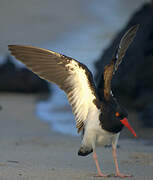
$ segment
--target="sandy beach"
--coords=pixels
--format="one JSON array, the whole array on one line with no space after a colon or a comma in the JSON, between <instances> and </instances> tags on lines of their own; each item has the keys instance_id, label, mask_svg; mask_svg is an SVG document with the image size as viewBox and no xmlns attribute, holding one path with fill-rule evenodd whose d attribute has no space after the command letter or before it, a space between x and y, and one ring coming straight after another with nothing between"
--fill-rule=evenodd
<instances>
[{"instance_id":1,"label":"sandy beach","mask_svg":"<svg viewBox=\"0 0 153 180\"><path fill-rule=\"evenodd\" d=\"M51 131L50 127L45 123L41 122L39 118L35 114L35 105L37 97L32 95L8 94L0 94L1 103L3 105L3 109L0 113L1 124L0 129L0 180L15 180L19 179L28 180L43 180L58 180L62 179L65 180L70 179L79 180L100 179L93 176L96 174L96 169L91 155L86 157L78 157L77 152L80 146L80 137L74 137L56 133ZM134 175L134 177L130 179L152 180L153 158L153 142L151 145L150 141L144 141L132 139L122 139L119 141L118 156L121 170L126 173L130 173ZM104 172L110 173L114 172L114 166L111 153L111 148L98 148L97 150L100 160L101 166ZM112 177L108 179L121 179L119 178Z\"/></svg>"}]
</instances>

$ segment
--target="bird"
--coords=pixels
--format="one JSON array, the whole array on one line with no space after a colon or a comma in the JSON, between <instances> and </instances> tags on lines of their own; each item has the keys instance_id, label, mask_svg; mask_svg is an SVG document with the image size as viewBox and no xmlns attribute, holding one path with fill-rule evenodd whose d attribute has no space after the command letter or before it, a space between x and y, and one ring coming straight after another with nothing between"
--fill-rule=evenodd
<instances>
[{"instance_id":1,"label":"bird","mask_svg":"<svg viewBox=\"0 0 153 180\"><path fill-rule=\"evenodd\" d=\"M49 50L41 48L31 46L19 45L8 45L8 48L12 56L13 56L27 66L30 70L36 74L41 78L56 84L62 90L66 93L67 97L72 109L76 122L77 133L80 133L82 138L80 147L78 151L78 156L86 156L92 153L93 159L95 163L97 170L97 176L102 177L109 177L109 175L102 172L99 165L98 158L96 151L96 147L99 146L112 145L112 153L114 161L115 167L115 176L123 178L132 176L120 172L118 163L117 158L117 145L120 133L124 126L136 137L137 136L134 130L130 124L128 120L128 114L124 107L119 104L113 93L111 89L111 82L114 75L122 61L129 46L132 42L140 25L136 24L127 30L121 39L110 62L105 66L100 83L96 86L94 82L93 76L91 72L86 65L72 58L56 52Z\"/></svg>"}]
</instances>

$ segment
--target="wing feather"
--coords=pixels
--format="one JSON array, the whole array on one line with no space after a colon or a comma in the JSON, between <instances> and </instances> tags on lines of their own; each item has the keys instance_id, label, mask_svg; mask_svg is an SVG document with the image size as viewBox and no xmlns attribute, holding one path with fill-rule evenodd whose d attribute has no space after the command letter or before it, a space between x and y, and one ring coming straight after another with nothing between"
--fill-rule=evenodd
<instances>
[{"instance_id":1,"label":"wing feather","mask_svg":"<svg viewBox=\"0 0 153 180\"><path fill-rule=\"evenodd\" d=\"M139 25L135 25L133 26L125 33L120 42L117 50L115 55L109 64L105 66L104 71L103 77L104 83L104 96L105 100L109 101L108 100L110 99L111 91L111 82L112 78L116 71L117 71L118 67L122 61L123 58L129 46L132 42L134 38L139 27Z\"/></svg>"},{"instance_id":2,"label":"wing feather","mask_svg":"<svg viewBox=\"0 0 153 180\"><path fill-rule=\"evenodd\" d=\"M85 123L89 109L90 108L95 104L93 103L96 98L95 87L93 80L92 74L91 73L86 66L71 58L52 51L30 46L13 45L9 45L9 51L10 49L12 55L23 63L32 71L42 78L48 81L52 82L56 84L63 90L64 90L67 95L69 102L72 107L72 110L75 116L76 122L76 127L78 128L78 132L81 130Z\"/></svg>"},{"instance_id":3,"label":"wing feather","mask_svg":"<svg viewBox=\"0 0 153 180\"><path fill-rule=\"evenodd\" d=\"M123 57L124 57L127 50L129 46L132 42L134 38L139 27L139 24L132 26L124 35L121 40L119 44L118 48L116 52L115 58L116 60L115 67L115 71L117 71L118 67L122 61Z\"/></svg>"}]
</instances>

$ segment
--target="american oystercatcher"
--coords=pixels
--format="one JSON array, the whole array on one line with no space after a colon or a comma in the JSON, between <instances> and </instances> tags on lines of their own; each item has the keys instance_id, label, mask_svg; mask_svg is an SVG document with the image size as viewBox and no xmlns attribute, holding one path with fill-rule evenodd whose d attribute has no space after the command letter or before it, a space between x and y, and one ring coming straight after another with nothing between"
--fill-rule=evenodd
<instances>
[{"instance_id":1,"label":"american oystercatcher","mask_svg":"<svg viewBox=\"0 0 153 180\"><path fill-rule=\"evenodd\" d=\"M136 133L130 125L128 121L128 115L124 108L119 104L113 95L111 88L111 81L113 76L117 70L130 44L133 40L136 34L139 25L134 25L125 33L120 42L115 54L109 64L105 66L102 80L99 84L97 88L94 83L92 74L87 67L83 64L74 59L58 53L48 50L40 48L30 46L16 45L8 45L9 49L12 55L23 63L32 71L42 78L50 82L57 84L67 95L68 100L72 108L76 121L76 128L79 130L77 131L82 133L82 141L81 146L78 152L78 155L85 156L93 152L93 158L95 162L98 174L97 176L106 177L110 175L103 174L100 169L96 152L96 146L99 145L103 146L112 144L112 152L115 164L116 170L115 176L124 177L131 176L120 173L117 160L116 152L116 148L120 132L125 125L136 138Z\"/></svg>"}]
</instances>

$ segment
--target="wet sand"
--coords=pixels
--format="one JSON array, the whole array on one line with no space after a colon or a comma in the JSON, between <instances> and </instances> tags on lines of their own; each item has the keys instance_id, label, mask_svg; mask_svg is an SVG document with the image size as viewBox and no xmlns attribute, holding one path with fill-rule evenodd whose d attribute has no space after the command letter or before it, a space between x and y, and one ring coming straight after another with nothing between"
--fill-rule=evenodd
<instances>
[{"instance_id":1,"label":"wet sand","mask_svg":"<svg viewBox=\"0 0 153 180\"><path fill-rule=\"evenodd\" d=\"M44 180L58 180L62 179L64 180L71 179L75 180L79 179L81 180L98 179L94 176L96 173L96 169L91 155L84 157L78 157L77 152L80 146L80 137L74 137L56 133L51 131L50 127L39 119L35 114L35 105L37 97L32 95L8 94L0 94L0 104L4 107L0 112L1 125L0 128L0 180L13 180L22 179L27 180L31 179ZM125 173L130 173L134 175L133 179L145 180L143 179L152 180L153 158L153 142L151 145L150 141L144 141L132 139L119 139L118 157L121 171ZM111 173L114 172L114 166L111 153L111 148L98 148L97 150L99 157L102 170L107 173ZM108 179L121 179L119 178L112 177Z\"/></svg>"}]
</instances>

